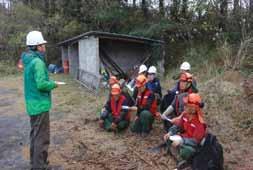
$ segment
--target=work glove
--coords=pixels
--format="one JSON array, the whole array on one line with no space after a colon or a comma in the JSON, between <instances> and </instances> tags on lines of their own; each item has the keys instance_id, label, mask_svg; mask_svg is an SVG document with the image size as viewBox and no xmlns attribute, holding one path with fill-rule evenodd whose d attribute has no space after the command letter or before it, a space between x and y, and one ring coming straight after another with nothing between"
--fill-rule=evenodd
<instances>
[{"instance_id":1,"label":"work glove","mask_svg":"<svg viewBox=\"0 0 253 170\"><path fill-rule=\"evenodd\" d=\"M201 102L199 106L201 107L199 108L204 108L205 104L204 102Z\"/></svg>"}]
</instances>

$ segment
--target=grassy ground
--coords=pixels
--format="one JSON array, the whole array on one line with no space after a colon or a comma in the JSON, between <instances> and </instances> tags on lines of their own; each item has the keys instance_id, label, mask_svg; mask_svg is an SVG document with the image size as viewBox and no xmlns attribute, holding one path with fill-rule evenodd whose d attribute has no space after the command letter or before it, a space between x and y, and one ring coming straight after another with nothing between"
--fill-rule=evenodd
<instances>
[{"instance_id":1,"label":"grassy ground","mask_svg":"<svg viewBox=\"0 0 253 170\"><path fill-rule=\"evenodd\" d=\"M156 154L150 153L145 150L160 143L162 139L163 133L161 122L156 122L153 130L150 136L142 138L133 134L128 130L122 134L107 133L98 128L98 118L97 113L102 106L107 97L107 91L101 91L98 96L91 94L68 76L62 75L53 75L51 79L67 82L67 85L55 89L53 93L53 108L51 112L51 139L50 152L49 156L51 164L61 166L65 169L76 170L82 169L87 170L141 169L146 170L157 169L162 170L175 168L175 162L172 157L168 156L163 152ZM253 149L251 145L253 141L253 136L251 123L253 112L252 102L245 100L243 94L240 84L243 78L238 72L225 72L225 73L214 75L213 78L205 79L200 75L195 74L198 79L200 92L206 102L205 113L207 123L210 131L217 135L224 147L225 165L225 170L248 170L253 169ZM22 157L20 162L12 160L17 164L21 163L22 159L29 160L28 143L29 120L25 113L23 98L22 75L2 77L0 83L0 107L1 113L0 120L7 117L12 120L17 119L21 123L26 124L26 128L20 129L25 138L15 140L24 143L16 148L17 154L21 153ZM172 87L174 82L165 80L163 81L164 89ZM4 140L9 140L21 133L14 133ZM4 150L9 150L8 145L0 148ZM1 127L3 131L9 127ZM11 165L7 168L12 169ZM3 157L3 160L7 158Z\"/></svg>"}]
</instances>

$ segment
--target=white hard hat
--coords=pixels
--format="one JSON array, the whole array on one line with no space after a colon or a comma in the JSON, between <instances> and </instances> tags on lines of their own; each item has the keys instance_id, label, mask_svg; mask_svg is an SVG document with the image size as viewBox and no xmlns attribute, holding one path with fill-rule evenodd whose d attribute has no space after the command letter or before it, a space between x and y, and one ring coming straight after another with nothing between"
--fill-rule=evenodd
<instances>
[{"instance_id":1,"label":"white hard hat","mask_svg":"<svg viewBox=\"0 0 253 170\"><path fill-rule=\"evenodd\" d=\"M34 46L44 44L48 42L46 41L45 41L43 37L41 32L37 31L32 31L28 33L26 37L26 45L29 46Z\"/></svg>"},{"instance_id":2,"label":"white hard hat","mask_svg":"<svg viewBox=\"0 0 253 170\"><path fill-rule=\"evenodd\" d=\"M157 72L157 70L155 66L151 66L148 70L148 73L152 74L156 74Z\"/></svg>"},{"instance_id":3,"label":"white hard hat","mask_svg":"<svg viewBox=\"0 0 253 170\"><path fill-rule=\"evenodd\" d=\"M189 63L187 62L183 62L180 67L181 70L185 70L186 71L191 69L191 67Z\"/></svg>"},{"instance_id":4,"label":"white hard hat","mask_svg":"<svg viewBox=\"0 0 253 170\"><path fill-rule=\"evenodd\" d=\"M144 64L140 66L139 69L139 74L144 72L148 70L147 69L146 64L145 66Z\"/></svg>"}]
</instances>

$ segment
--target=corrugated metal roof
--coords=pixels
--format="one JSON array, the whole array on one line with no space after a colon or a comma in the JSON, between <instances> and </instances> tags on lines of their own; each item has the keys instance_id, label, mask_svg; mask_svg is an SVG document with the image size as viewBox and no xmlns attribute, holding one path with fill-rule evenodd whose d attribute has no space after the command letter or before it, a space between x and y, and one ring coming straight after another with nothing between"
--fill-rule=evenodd
<instances>
[{"instance_id":1,"label":"corrugated metal roof","mask_svg":"<svg viewBox=\"0 0 253 170\"><path fill-rule=\"evenodd\" d=\"M66 45L70 43L72 43L87 36L95 36L104 39L110 39L121 40L131 42L136 42L150 44L154 44L152 43L159 44L164 44L164 41L151 39L143 37L134 36L125 34L121 34L105 32L95 31L89 31L91 32L87 32L74 37L63 41L58 43L57 45L60 46Z\"/></svg>"}]
</instances>

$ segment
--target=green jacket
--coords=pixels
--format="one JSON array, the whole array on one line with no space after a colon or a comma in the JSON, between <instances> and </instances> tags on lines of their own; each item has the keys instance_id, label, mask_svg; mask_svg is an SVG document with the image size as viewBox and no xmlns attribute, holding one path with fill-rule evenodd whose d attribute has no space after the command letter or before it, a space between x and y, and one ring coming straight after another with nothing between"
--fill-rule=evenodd
<instances>
[{"instance_id":1,"label":"green jacket","mask_svg":"<svg viewBox=\"0 0 253 170\"><path fill-rule=\"evenodd\" d=\"M21 57L24 65L24 94L27 113L27 114L31 116L34 115L38 115L44 112L46 112L50 110L51 106L51 90L55 88L57 84L53 81L49 80L49 77L45 62L42 55L38 51L30 51L23 53Z\"/></svg>"}]
</instances>

